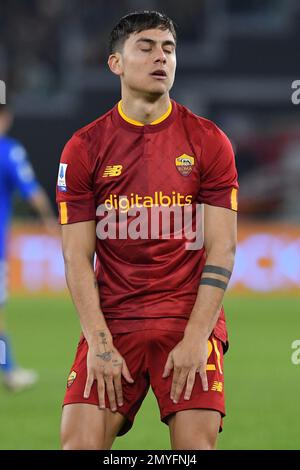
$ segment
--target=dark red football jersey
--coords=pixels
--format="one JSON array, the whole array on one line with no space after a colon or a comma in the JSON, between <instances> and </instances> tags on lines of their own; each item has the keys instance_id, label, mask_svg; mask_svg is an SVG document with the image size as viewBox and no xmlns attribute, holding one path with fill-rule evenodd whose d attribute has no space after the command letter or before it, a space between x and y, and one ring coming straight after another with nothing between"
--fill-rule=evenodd
<instances>
[{"instance_id":1,"label":"dark red football jersey","mask_svg":"<svg viewBox=\"0 0 300 470\"><path fill-rule=\"evenodd\" d=\"M172 100L169 111L160 119L149 125L143 125L129 119L123 114L120 103L98 119L75 133L66 145L62 154L57 185L57 198L61 224L70 224L94 219L97 223L96 272L99 288L101 308L112 333L156 328L183 331L194 305L205 260L205 250L202 245L197 249L187 249L187 236L175 226L175 215L170 224L170 236L166 239L164 229L159 228L158 235L153 236L148 224L142 236L124 236L124 226L137 221L137 216L131 214L131 209L138 208L149 214L153 208L162 207L166 208L179 207L183 212L189 205L192 209L192 227L195 227L196 214L195 208L204 203L237 211L237 175L232 147L226 135L211 121L197 116L188 109ZM223 308L214 331L215 335L225 342L227 337ZM108 236L103 236L103 220L113 213L116 218L107 219L115 222ZM143 219L141 223L153 223L152 212L147 221ZM128 216L126 221L120 219L120 214ZM103 207L107 209L106 213L100 211ZM183 236L175 237L180 232Z\"/></svg>"}]
</instances>

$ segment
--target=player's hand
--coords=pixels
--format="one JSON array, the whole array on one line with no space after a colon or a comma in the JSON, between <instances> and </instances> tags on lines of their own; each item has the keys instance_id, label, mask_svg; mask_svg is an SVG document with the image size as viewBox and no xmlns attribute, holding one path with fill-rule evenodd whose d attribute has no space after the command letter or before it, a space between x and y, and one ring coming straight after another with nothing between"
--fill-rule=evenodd
<instances>
[{"instance_id":1,"label":"player's hand","mask_svg":"<svg viewBox=\"0 0 300 470\"><path fill-rule=\"evenodd\" d=\"M189 400L193 389L196 373L199 373L202 383L203 391L208 391L208 384L206 370L208 355L208 343L207 339L199 337L199 334L195 333L184 337L169 354L163 373L163 378L168 377L173 369L173 377L170 397L173 402L177 403L185 386L186 386L184 397L185 400Z\"/></svg>"},{"instance_id":2,"label":"player's hand","mask_svg":"<svg viewBox=\"0 0 300 470\"><path fill-rule=\"evenodd\" d=\"M93 384L96 379L99 401L99 405L101 409L105 409L105 389L108 396L110 407L113 412L117 411L117 403L119 407L123 405L123 396L121 380L122 375L128 383L134 382L129 371L125 360L114 346L110 335L104 331L99 333L100 337L89 342L89 348L87 356L87 379L84 392L84 398L88 398Z\"/></svg>"}]
</instances>

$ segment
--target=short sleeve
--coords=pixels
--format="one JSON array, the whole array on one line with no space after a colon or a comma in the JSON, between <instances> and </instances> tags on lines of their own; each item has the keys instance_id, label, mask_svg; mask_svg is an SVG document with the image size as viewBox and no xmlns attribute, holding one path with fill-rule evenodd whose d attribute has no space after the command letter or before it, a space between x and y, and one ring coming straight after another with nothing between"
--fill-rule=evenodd
<instances>
[{"instance_id":1,"label":"short sleeve","mask_svg":"<svg viewBox=\"0 0 300 470\"><path fill-rule=\"evenodd\" d=\"M219 207L222 207L237 211L238 207L238 188L237 173L234 154L231 143L225 133L215 125L204 141L201 154L200 167L200 190L198 196L198 202Z\"/></svg>"},{"instance_id":2,"label":"short sleeve","mask_svg":"<svg viewBox=\"0 0 300 470\"><path fill-rule=\"evenodd\" d=\"M18 143L19 142L14 142L9 149L7 162L8 166L8 177L12 187L17 190L24 199L28 199L38 190L39 186L36 180L34 172L32 167L29 161L28 161L26 152L23 146Z\"/></svg>"},{"instance_id":3,"label":"short sleeve","mask_svg":"<svg viewBox=\"0 0 300 470\"><path fill-rule=\"evenodd\" d=\"M95 203L93 188L91 167L86 146L80 137L75 134L67 143L62 153L59 167L56 190L56 200L58 205L59 215L59 221L61 225L91 220L95 220L96 216Z\"/></svg>"}]
</instances>

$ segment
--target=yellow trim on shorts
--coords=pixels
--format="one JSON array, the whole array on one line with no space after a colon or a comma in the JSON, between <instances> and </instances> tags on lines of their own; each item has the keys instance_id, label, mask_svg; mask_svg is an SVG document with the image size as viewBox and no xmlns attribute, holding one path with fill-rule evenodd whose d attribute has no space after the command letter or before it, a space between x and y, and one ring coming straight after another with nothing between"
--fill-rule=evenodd
<instances>
[{"instance_id":1,"label":"yellow trim on shorts","mask_svg":"<svg viewBox=\"0 0 300 470\"><path fill-rule=\"evenodd\" d=\"M221 365L221 358L217 343L217 342L213 337L212 339L214 346L215 351L217 356L217 360L220 373L223 374L222 368Z\"/></svg>"}]
</instances>

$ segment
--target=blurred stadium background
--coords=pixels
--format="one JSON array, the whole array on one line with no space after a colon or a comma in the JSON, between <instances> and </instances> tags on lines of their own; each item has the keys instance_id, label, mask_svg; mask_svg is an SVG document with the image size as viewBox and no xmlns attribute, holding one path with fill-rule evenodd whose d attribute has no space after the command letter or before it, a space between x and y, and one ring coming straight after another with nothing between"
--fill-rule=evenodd
<instances>
[{"instance_id":1,"label":"blurred stadium background","mask_svg":"<svg viewBox=\"0 0 300 470\"><path fill-rule=\"evenodd\" d=\"M120 16L136 9L157 9L166 13L177 22L179 36L177 77L171 96L198 114L213 120L229 135L235 148L241 188L240 195L239 239L235 271L225 302L231 346L226 358L227 415L219 442L220 449L300 449L300 441L298 429L300 370L291 360L293 340L300 339L300 107L292 104L292 81L299 79L300 3L296 0L185 0L183 4L176 0L115 0L111 2L99 0L25 0L0 0L0 78L7 84L7 101L15 109L16 119L12 134L26 146L37 175L53 201L60 153L66 141L75 130L110 109L119 97L119 84L106 67L108 33ZM59 449L60 406L79 331L76 314L66 291L60 241L47 235L39 226L32 213L16 199L14 224L10 240L10 302L8 306L8 321L20 362L39 371L40 381L36 388L20 394L12 395L0 387L0 449ZM169 447L167 427L160 423L153 395L149 394L131 432L116 442L114 449L163 449Z\"/></svg>"}]
</instances>

